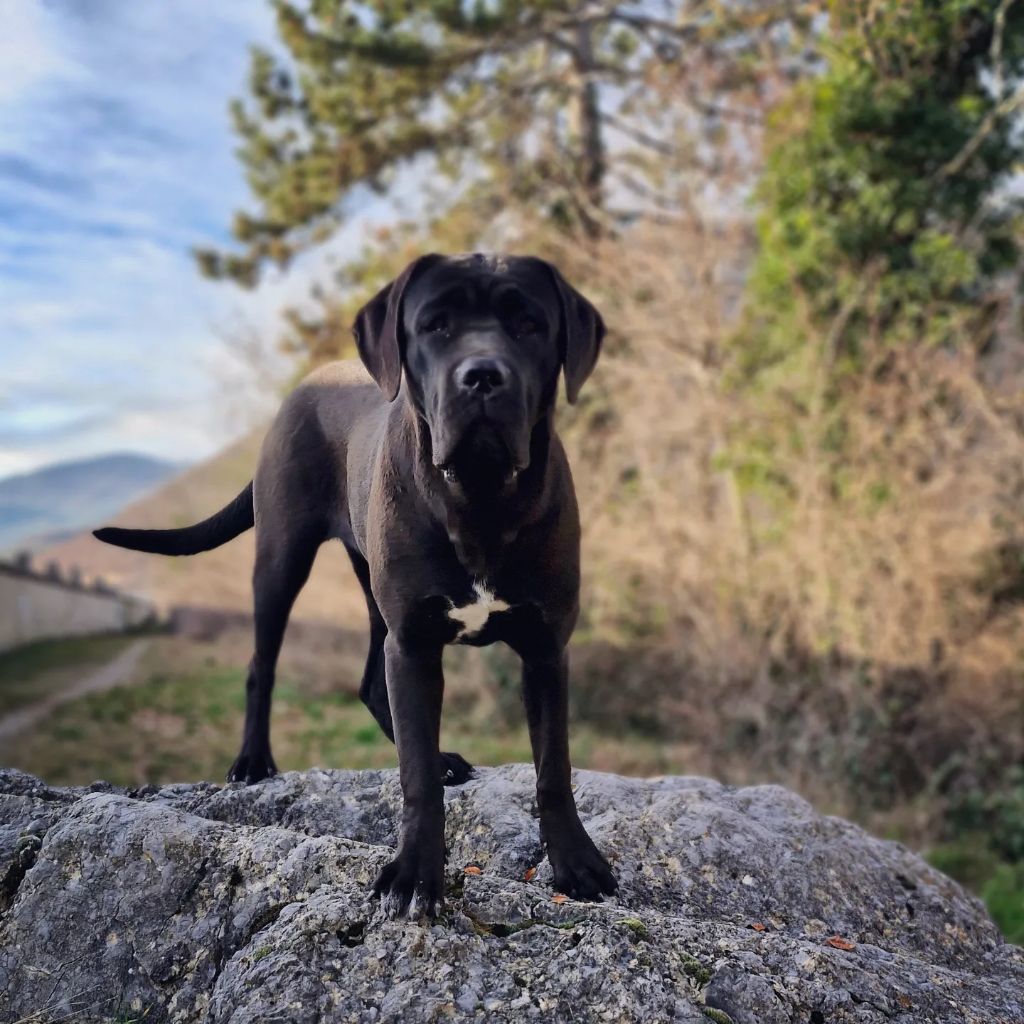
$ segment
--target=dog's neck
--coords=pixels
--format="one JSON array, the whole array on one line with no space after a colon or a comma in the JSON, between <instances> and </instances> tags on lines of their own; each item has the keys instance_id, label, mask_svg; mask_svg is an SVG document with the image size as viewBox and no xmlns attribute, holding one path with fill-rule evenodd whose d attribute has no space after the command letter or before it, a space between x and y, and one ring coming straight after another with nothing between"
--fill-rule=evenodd
<instances>
[{"instance_id":1,"label":"dog's neck","mask_svg":"<svg viewBox=\"0 0 1024 1024\"><path fill-rule=\"evenodd\" d=\"M550 451L554 428L553 412L549 410L535 425L531 433L529 465L519 473L500 478L465 481L447 479L442 470L434 465L428 425L409 401L406 405L408 433L414 447L412 466L418 493L425 497L430 514L445 531L460 561L474 579L492 580L502 566L509 548L523 528L545 515L551 490L550 473Z\"/></svg>"}]
</instances>

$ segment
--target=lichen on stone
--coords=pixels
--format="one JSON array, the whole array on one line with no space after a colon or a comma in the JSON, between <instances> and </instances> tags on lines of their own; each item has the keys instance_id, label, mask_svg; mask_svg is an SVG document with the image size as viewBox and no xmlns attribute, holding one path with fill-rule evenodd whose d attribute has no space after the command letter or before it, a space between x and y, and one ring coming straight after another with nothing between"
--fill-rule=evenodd
<instances>
[{"instance_id":1,"label":"lichen on stone","mask_svg":"<svg viewBox=\"0 0 1024 1024\"><path fill-rule=\"evenodd\" d=\"M370 897L371 881L395 852L402 798L396 771L286 773L257 786L178 785L126 791L107 786L57 790L16 771L0 771L0 1018L107 1024L125 1007L144 1008L146 1024L251 1024L276 1019L302 1024L434 1020L512 1022L585 1019L619 1024L804 1021L811 1005L818 1021L870 1024L899 1020L929 1020L1024 1021L1024 953L1005 944L977 901L903 847L870 837L849 822L821 818L802 799L775 786L735 789L697 778L631 779L591 772L576 772L575 787L581 818L619 876L619 894L604 903L552 902L552 869L539 853L532 765L482 769L467 785L448 790L446 903L437 921L390 920ZM856 948L841 953L822 945L829 935L857 936ZM481 875L462 875L466 864L487 865ZM907 884L914 886L913 918L907 907ZM751 921L772 923L764 932L750 928Z\"/></svg>"}]
</instances>

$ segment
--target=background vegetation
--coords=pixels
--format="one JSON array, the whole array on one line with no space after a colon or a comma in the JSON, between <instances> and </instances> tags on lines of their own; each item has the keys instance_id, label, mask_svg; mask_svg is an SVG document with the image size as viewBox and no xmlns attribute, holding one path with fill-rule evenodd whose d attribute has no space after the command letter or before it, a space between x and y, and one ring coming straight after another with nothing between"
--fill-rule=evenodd
<instances>
[{"instance_id":1,"label":"background vegetation","mask_svg":"<svg viewBox=\"0 0 1024 1024\"><path fill-rule=\"evenodd\" d=\"M624 3L278 0L281 51L254 53L248 90L232 109L254 205L234 215L235 250L196 253L203 272L251 286L271 267L302 269L370 190L391 192L422 213L373 237L293 316L285 346L303 367L353 353L348 328L355 308L418 251L496 248L543 253L596 301L611 328L605 355L578 406L561 414L583 504L585 592L574 657L576 762L619 770L707 772L731 781L783 781L825 807L930 848L937 862L983 892L1009 935L1024 937L1024 347L1019 299L1024 95L1024 3L1011 0L855 0L842 4L704 0ZM45 727L71 759L41 765L51 775L110 774L96 758L98 737L80 722L132 723L118 769L124 782L170 778L186 763L218 777L233 753L245 651L205 650L185 673L99 697L84 717L69 707ZM276 710L282 766L379 764L392 757L357 710L308 665L287 667ZM463 754L486 761L526 757L512 671L502 651L461 652L452 665L448 715ZM358 680L357 653L329 649L330 675ZM28 768L46 743L18 748Z\"/></svg>"}]
</instances>

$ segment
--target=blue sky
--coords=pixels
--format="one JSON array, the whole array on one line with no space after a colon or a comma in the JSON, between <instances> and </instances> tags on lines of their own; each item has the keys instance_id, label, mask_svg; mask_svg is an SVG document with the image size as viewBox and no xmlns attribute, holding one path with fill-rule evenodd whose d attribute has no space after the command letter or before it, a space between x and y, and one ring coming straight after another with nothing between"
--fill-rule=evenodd
<instances>
[{"instance_id":1,"label":"blue sky","mask_svg":"<svg viewBox=\"0 0 1024 1024\"><path fill-rule=\"evenodd\" d=\"M229 339L241 332L272 352L279 306L307 294L310 266L249 292L200 279L189 253L193 245L225 242L231 212L248 197L228 127L227 102L244 88L250 45L273 43L273 12L260 0L0 0L0 242L0 477L53 461L117 450L135 450L182 460L195 460L218 450L270 410L273 399L265 375L254 374Z\"/></svg>"}]
</instances>

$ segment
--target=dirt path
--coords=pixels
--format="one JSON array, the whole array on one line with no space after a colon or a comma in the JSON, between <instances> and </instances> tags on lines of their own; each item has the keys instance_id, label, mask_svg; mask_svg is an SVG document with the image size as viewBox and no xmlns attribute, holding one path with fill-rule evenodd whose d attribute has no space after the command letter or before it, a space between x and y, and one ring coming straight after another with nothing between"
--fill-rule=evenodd
<instances>
[{"instance_id":1,"label":"dirt path","mask_svg":"<svg viewBox=\"0 0 1024 1024\"><path fill-rule=\"evenodd\" d=\"M86 695L111 689L130 680L143 654L149 646L149 641L141 639L133 643L112 660L84 677L80 681L41 701L0 717L0 741L27 731L62 705Z\"/></svg>"}]
</instances>

